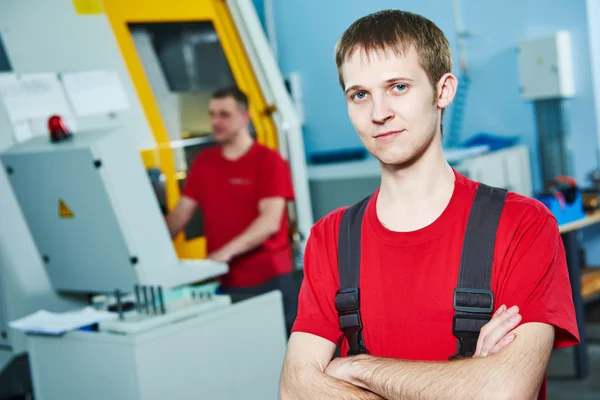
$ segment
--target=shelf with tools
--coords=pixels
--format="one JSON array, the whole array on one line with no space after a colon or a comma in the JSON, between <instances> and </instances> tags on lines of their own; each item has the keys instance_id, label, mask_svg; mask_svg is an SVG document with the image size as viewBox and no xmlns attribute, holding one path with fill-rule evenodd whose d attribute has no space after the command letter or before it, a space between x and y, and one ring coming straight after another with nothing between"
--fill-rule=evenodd
<instances>
[{"instance_id":1,"label":"shelf with tools","mask_svg":"<svg viewBox=\"0 0 600 400\"><path fill-rule=\"evenodd\" d=\"M108 320L99 323L99 331L121 334L135 334L152 330L158 327L168 325L225 307L231 304L230 296L226 295L199 294L166 303L164 313L153 312L147 308L137 308L124 314L122 319Z\"/></svg>"},{"instance_id":2,"label":"shelf with tools","mask_svg":"<svg viewBox=\"0 0 600 400\"><path fill-rule=\"evenodd\" d=\"M583 301L587 304L600 300L600 268L586 268L582 270L581 277L581 294Z\"/></svg>"}]
</instances>

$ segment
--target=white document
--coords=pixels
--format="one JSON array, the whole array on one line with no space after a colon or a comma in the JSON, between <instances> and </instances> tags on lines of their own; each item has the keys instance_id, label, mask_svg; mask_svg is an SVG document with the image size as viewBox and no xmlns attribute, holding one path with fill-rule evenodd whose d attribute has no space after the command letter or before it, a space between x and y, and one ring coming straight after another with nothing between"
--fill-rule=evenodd
<instances>
[{"instance_id":1,"label":"white document","mask_svg":"<svg viewBox=\"0 0 600 400\"><path fill-rule=\"evenodd\" d=\"M90 307L87 307L81 310L72 312L56 313L40 310L23 318L9 323L10 327L26 333L35 333L57 335L96 323L117 318L117 314L102 311L98 311Z\"/></svg>"},{"instance_id":2,"label":"white document","mask_svg":"<svg viewBox=\"0 0 600 400\"><path fill-rule=\"evenodd\" d=\"M18 77L13 74L2 74L6 76L0 77L0 98L3 102L10 120L13 124L35 118L42 118L46 119L55 114L65 116L70 114L68 102L59 80L55 73L38 73L34 74L24 74Z\"/></svg>"},{"instance_id":3,"label":"white document","mask_svg":"<svg viewBox=\"0 0 600 400\"><path fill-rule=\"evenodd\" d=\"M68 97L78 116L87 116L101 114L106 114L119 111L127 110L129 106L126 94L116 71L101 71L92 71L72 73L66 73L62 75L63 84Z\"/></svg>"}]
</instances>

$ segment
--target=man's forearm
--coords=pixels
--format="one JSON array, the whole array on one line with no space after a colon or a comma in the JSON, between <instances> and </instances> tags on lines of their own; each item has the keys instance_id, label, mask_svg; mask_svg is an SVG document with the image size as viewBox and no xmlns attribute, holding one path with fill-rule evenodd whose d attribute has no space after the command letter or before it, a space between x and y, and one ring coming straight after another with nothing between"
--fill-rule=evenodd
<instances>
[{"instance_id":1,"label":"man's forearm","mask_svg":"<svg viewBox=\"0 0 600 400\"><path fill-rule=\"evenodd\" d=\"M225 245L228 249L232 257L245 253L252 250L262 244L267 239L277 231L278 226L269 215L261 215L255 219L248 228Z\"/></svg>"},{"instance_id":2,"label":"man's forearm","mask_svg":"<svg viewBox=\"0 0 600 400\"><path fill-rule=\"evenodd\" d=\"M364 357L356 358L355 376L353 376L358 386L364 387L390 400L401 399L419 400L440 399L469 398L477 399L484 398L494 398L487 395L495 390L487 384L494 381L489 377L490 371L485 370L483 365L463 360L450 363L414 362L385 358ZM499 387L501 382L497 382Z\"/></svg>"},{"instance_id":3,"label":"man's forearm","mask_svg":"<svg viewBox=\"0 0 600 400\"><path fill-rule=\"evenodd\" d=\"M280 390L280 400L287 400L339 399L342 400L348 399L367 400L372 400L383 399L379 395L329 376L315 368L311 367L298 368L293 371L288 371L284 373Z\"/></svg>"},{"instance_id":4,"label":"man's forearm","mask_svg":"<svg viewBox=\"0 0 600 400\"><path fill-rule=\"evenodd\" d=\"M510 363L504 363L501 354L489 357L459 360L451 362L415 362L366 356L360 356L356 358L353 379L353 383L376 393L389 400L400 399L413 399L417 400L466 398L480 399L509 399L516 395L521 399L531 399L536 398L540 387L519 387L515 375L506 369L511 368ZM541 382L542 376L532 379Z\"/></svg>"},{"instance_id":5,"label":"man's forearm","mask_svg":"<svg viewBox=\"0 0 600 400\"><path fill-rule=\"evenodd\" d=\"M186 225L187 221L184 216L176 212L172 212L165 217L165 221L171 237L174 238Z\"/></svg>"}]
</instances>

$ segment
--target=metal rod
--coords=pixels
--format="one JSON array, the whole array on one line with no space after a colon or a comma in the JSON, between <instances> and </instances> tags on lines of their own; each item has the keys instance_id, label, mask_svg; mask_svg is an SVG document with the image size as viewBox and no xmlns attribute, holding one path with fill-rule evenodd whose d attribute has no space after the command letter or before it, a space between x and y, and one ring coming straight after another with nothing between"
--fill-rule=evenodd
<instances>
[{"instance_id":1,"label":"metal rod","mask_svg":"<svg viewBox=\"0 0 600 400\"><path fill-rule=\"evenodd\" d=\"M166 314L166 311L164 302L163 291L161 286L159 286L158 289L159 300L160 304L161 312L162 314Z\"/></svg>"},{"instance_id":2,"label":"metal rod","mask_svg":"<svg viewBox=\"0 0 600 400\"><path fill-rule=\"evenodd\" d=\"M134 287L135 291L136 303L136 309L138 313L141 313L141 307L140 300L141 302L140 295L140 289L139 285L136 284Z\"/></svg>"},{"instance_id":3,"label":"metal rod","mask_svg":"<svg viewBox=\"0 0 600 400\"><path fill-rule=\"evenodd\" d=\"M156 316L157 312L157 308L155 298L155 291L154 286L151 286L150 289L152 306L153 310L153 312Z\"/></svg>"},{"instance_id":4,"label":"metal rod","mask_svg":"<svg viewBox=\"0 0 600 400\"><path fill-rule=\"evenodd\" d=\"M149 314L149 308L148 299L147 286L142 286L143 293L144 299L144 305L146 313L147 314Z\"/></svg>"},{"instance_id":5,"label":"metal rod","mask_svg":"<svg viewBox=\"0 0 600 400\"><path fill-rule=\"evenodd\" d=\"M124 319L123 313L123 309L121 299L121 293L119 289L115 290L115 295L117 304L117 308L119 316L119 319L122 320Z\"/></svg>"}]
</instances>

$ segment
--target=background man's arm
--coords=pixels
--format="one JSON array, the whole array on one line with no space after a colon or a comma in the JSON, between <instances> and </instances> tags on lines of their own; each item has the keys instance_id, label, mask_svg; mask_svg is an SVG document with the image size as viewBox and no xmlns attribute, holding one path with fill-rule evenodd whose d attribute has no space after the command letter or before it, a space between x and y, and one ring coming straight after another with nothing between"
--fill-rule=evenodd
<instances>
[{"instance_id":1,"label":"background man's arm","mask_svg":"<svg viewBox=\"0 0 600 400\"><path fill-rule=\"evenodd\" d=\"M197 206L197 202L191 198L186 196L182 196L178 204L175 209L168 214L165 219L169 232L172 237L176 236L180 231L184 229L192 217L195 211Z\"/></svg>"},{"instance_id":2,"label":"background man's arm","mask_svg":"<svg viewBox=\"0 0 600 400\"><path fill-rule=\"evenodd\" d=\"M272 235L276 233L279 229L286 205L286 200L282 197L270 197L259 200L259 215L244 231L221 248L207 256L216 261L221 261L226 262L236 256L247 252L255 248L261 244Z\"/></svg>"},{"instance_id":3,"label":"background man's arm","mask_svg":"<svg viewBox=\"0 0 600 400\"><path fill-rule=\"evenodd\" d=\"M360 356L349 359L336 359L326 371L336 377L374 392L387 399L416 399L420 400L450 398L531 399L536 399L544 377L554 340L554 328L550 325L538 323L527 323L514 330L516 337L511 345L502 351L488 357L467 359L450 362L414 362L366 356Z\"/></svg>"},{"instance_id":4,"label":"background man's arm","mask_svg":"<svg viewBox=\"0 0 600 400\"><path fill-rule=\"evenodd\" d=\"M280 381L280 400L322 399L355 399L360 400L381 399L381 397L365 390L327 375L324 371L332 357L336 347L334 343L315 335L295 331L290 337Z\"/></svg>"}]
</instances>

